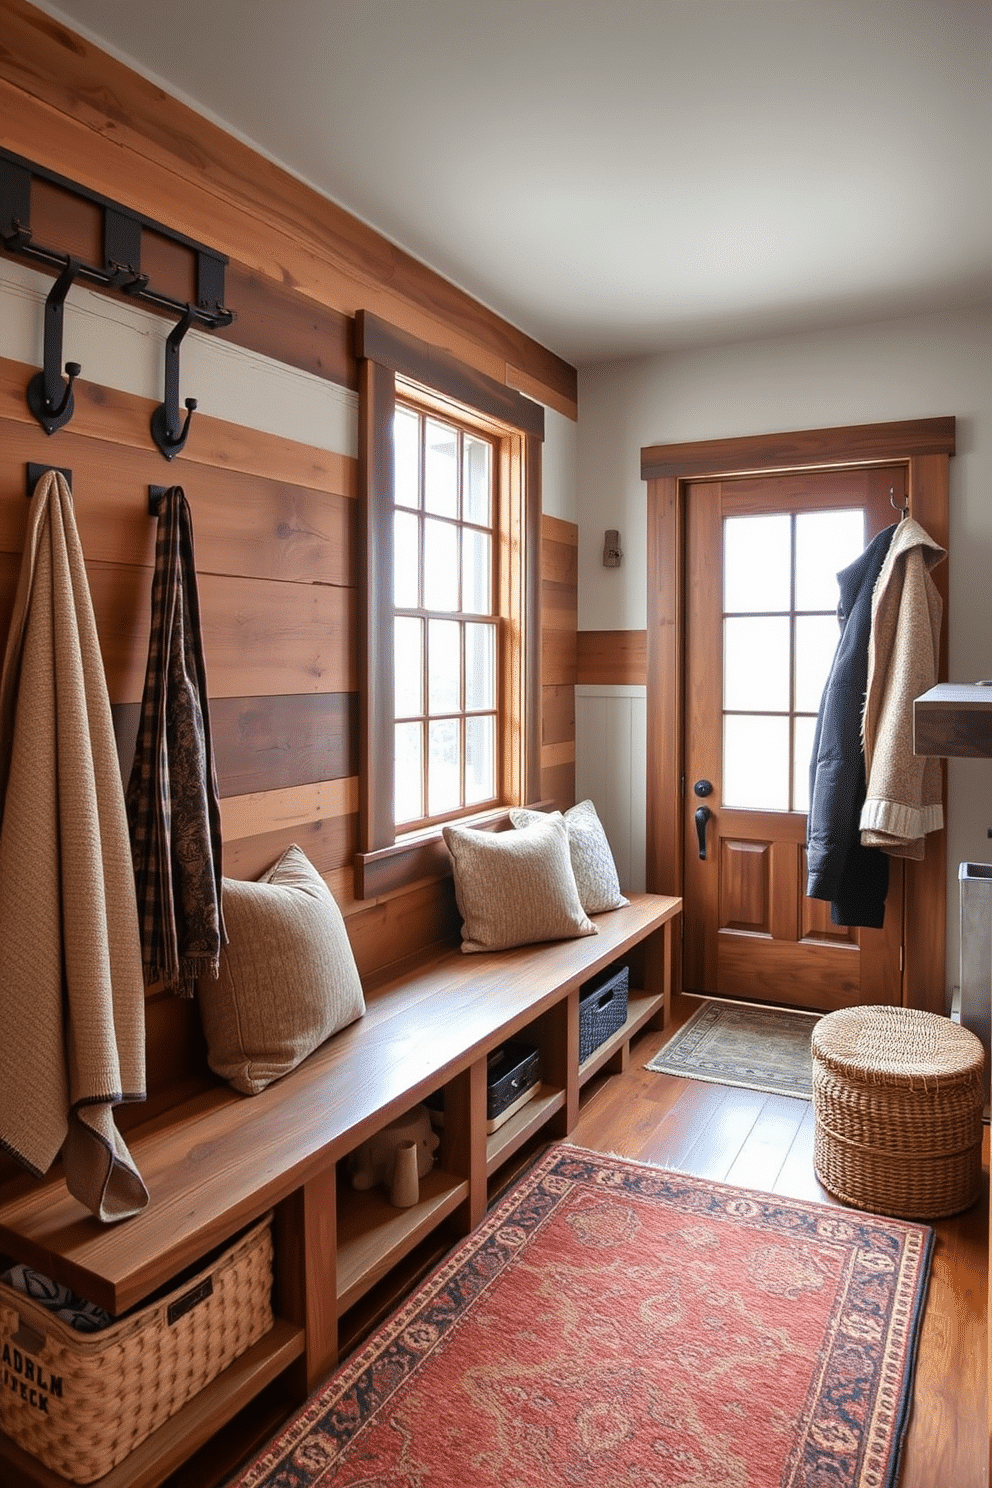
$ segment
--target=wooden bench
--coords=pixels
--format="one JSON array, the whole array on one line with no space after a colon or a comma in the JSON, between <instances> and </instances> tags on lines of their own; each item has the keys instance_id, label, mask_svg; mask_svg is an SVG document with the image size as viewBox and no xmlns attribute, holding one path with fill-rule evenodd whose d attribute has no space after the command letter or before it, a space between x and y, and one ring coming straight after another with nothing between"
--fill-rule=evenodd
<instances>
[{"instance_id":1,"label":"wooden bench","mask_svg":"<svg viewBox=\"0 0 992 1488\"><path fill-rule=\"evenodd\" d=\"M0 1247L116 1314L139 1304L270 1209L274 1209L276 1327L103 1479L103 1488L154 1488L184 1463L271 1382L280 1379L291 1402L301 1403L337 1361L339 1318L445 1220L460 1234L475 1227L486 1213L489 1177L538 1132L564 1138L577 1119L580 1089L595 1073L625 1068L632 1036L644 1026L665 1026L670 1002L671 932L682 905L678 898L639 894L628 907L597 916L597 936L470 957L450 950L367 992L367 1013L261 1094L247 1098L220 1084L127 1133L129 1145L152 1197L144 1213L112 1227L99 1224L69 1195L61 1179L14 1181L0 1196ZM338 1162L374 1132L441 1087L446 1093L441 1151L412 1209L395 1209L380 1190L356 1192L339 1175ZM542 1082L539 1093L493 1134L486 1133L486 1057L515 1034L541 1050ZM620 959L631 966L627 1021L579 1066L579 989L596 973ZM64 1488L64 1483L0 1434L0 1479L7 1488Z\"/></svg>"}]
</instances>

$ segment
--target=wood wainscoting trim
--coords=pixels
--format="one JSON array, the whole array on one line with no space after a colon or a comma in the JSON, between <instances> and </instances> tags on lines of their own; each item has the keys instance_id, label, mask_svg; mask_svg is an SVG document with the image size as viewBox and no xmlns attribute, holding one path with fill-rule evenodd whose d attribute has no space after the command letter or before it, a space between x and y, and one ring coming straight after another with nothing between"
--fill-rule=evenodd
<instances>
[{"instance_id":1,"label":"wood wainscoting trim","mask_svg":"<svg viewBox=\"0 0 992 1488\"><path fill-rule=\"evenodd\" d=\"M578 638L577 683L588 685L647 685L647 630L615 630L603 631L579 630Z\"/></svg>"}]
</instances>

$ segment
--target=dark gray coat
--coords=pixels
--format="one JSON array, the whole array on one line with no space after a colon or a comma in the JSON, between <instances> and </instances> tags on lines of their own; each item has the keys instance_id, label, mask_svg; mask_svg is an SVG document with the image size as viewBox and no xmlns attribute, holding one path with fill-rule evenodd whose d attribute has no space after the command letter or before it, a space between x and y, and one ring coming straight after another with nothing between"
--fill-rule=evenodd
<instances>
[{"instance_id":1,"label":"dark gray coat","mask_svg":"<svg viewBox=\"0 0 992 1488\"><path fill-rule=\"evenodd\" d=\"M888 857L880 849L861 845L859 820L867 789L860 725L866 690L873 590L896 529L895 524L876 536L858 558L838 575L840 638L820 704L810 766L810 802L807 825L808 897L831 901L831 921L840 925L882 928L888 881Z\"/></svg>"}]
</instances>

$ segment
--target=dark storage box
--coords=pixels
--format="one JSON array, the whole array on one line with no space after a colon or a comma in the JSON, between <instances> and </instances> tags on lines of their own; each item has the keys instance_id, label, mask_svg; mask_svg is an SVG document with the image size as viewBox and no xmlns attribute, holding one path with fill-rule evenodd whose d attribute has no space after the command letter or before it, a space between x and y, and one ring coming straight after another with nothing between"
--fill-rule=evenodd
<instances>
[{"instance_id":1,"label":"dark storage box","mask_svg":"<svg viewBox=\"0 0 992 1488\"><path fill-rule=\"evenodd\" d=\"M497 1048L487 1057L487 1132L494 1132L518 1109L537 1093L541 1080L540 1053L537 1047L526 1043L513 1041ZM442 1088L425 1098L425 1102L436 1125L444 1125L444 1092Z\"/></svg>"},{"instance_id":2,"label":"dark storage box","mask_svg":"<svg viewBox=\"0 0 992 1488\"><path fill-rule=\"evenodd\" d=\"M626 1022L629 979L629 968L612 966L606 969L580 989L579 1010L579 1059L581 1064L612 1034Z\"/></svg>"},{"instance_id":3,"label":"dark storage box","mask_svg":"<svg viewBox=\"0 0 992 1488\"><path fill-rule=\"evenodd\" d=\"M540 1054L537 1047L521 1042L509 1042L491 1053L487 1060L487 1129L491 1131L495 1129L492 1123L510 1114L525 1102L520 1098L533 1093L540 1081Z\"/></svg>"}]
</instances>

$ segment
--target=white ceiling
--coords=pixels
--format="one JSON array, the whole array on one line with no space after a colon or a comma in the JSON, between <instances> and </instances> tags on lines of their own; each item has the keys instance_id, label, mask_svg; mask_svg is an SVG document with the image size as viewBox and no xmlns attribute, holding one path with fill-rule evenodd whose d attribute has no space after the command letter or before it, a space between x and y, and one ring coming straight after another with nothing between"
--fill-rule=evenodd
<instances>
[{"instance_id":1,"label":"white ceiling","mask_svg":"<svg viewBox=\"0 0 992 1488\"><path fill-rule=\"evenodd\" d=\"M573 363L990 302L992 295L992 5L989 0L335 0L126 0L47 0L41 6L246 140Z\"/></svg>"}]
</instances>

